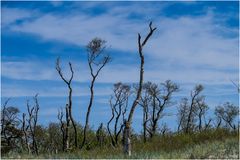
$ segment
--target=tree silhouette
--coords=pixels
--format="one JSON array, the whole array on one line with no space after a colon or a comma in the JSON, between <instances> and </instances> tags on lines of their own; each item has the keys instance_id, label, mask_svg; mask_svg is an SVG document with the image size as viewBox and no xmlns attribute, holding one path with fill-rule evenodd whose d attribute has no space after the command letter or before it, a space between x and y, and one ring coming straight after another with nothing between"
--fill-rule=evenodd
<instances>
[{"instance_id":1,"label":"tree silhouette","mask_svg":"<svg viewBox=\"0 0 240 160\"><path fill-rule=\"evenodd\" d=\"M130 155L131 155L131 143L130 136L131 124L134 112L137 105L139 101L141 94L143 82L144 70L144 60L143 49L145 45L151 36L152 36L153 32L158 28L152 28L152 22L150 22L149 25L149 32L148 34L143 41L142 43L141 40L141 36L142 35L138 34L138 49L140 60L140 69L139 86L135 100L134 100L131 108L130 111L127 121L125 122L124 135L124 153Z\"/></svg>"},{"instance_id":2,"label":"tree silhouette","mask_svg":"<svg viewBox=\"0 0 240 160\"><path fill-rule=\"evenodd\" d=\"M70 120L73 126L74 130L74 143L76 148L78 147L77 138L77 131L75 122L72 115L72 89L71 85L74 74L73 67L72 69L72 65L69 61L69 66L71 74L70 78L69 79L68 81L63 75L62 70L60 66L60 58L57 58L56 65L56 69L59 75L63 81L67 84L69 92L68 95L68 102L66 106L66 120L67 124L66 128L66 132L65 136L67 137L65 139L68 143L68 136L69 120ZM70 148L69 147L66 142L67 147L66 149Z\"/></svg>"},{"instance_id":3,"label":"tree silhouette","mask_svg":"<svg viewBox=\"0 0 240 160\"><path fill-rule=\"evenodd\" d=\"M87 110L85 124L83 134L83 140L81 146L81 148L85 145L87 137L87 135L86 135L89 125L89 118L94 98L94 88L95 82L100 72L104 67L107 63L109 63L111 59L110 57L105 51L106 46L105 45L106 41L99 38L94 38L93 40L89 42L87 46L88 64L90 71L92 79L91 81L90 90L91 93Z\"/></svg>"}]
</instances>

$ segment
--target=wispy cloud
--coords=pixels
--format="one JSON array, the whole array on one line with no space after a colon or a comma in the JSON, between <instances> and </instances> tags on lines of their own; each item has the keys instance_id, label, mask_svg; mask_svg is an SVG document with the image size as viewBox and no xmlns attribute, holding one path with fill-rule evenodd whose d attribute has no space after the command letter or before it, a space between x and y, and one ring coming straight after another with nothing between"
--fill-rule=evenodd
<instances>
[{"instance_id":1,"label":"wispy cloud","mask_svg":"<svg viewBox=\"0 0 240 160\"><path fill-rule=\"evenodd\" d=\"M42 97L67 97L68 95L68 89L64 82L60 82L58 83L54 81L50 82L42 81L31 83L30 84L28 81L21 83L1 83L3 84L1 88L1 96L4 97L30 97L36 94L37 93ZM89 96L90 92L89 85L85 84L84 85L79 83L74 83L72 84L73 90L73 97L78 96L76 97L83 96ZM107 96L111 94L112 90L111 91L112 86L111 85L105 86L107 85L96 85L95 88L95 95L98 96Z\"/></svg>"},{"instance_id":2,"label":"wispy cloud","mask_svg":"<svg viewBox=\"0 0 240 160\"><path fill-rule=\"evenodd\" d=\"M1 14L2 14L1 16L2 20L1 18L1 23L2 27L6 27L19 21L28 19L29 18L33 17L33 15L34 11L29 11L24 9L14 8L9 8L3 7L5 8L1 8Z\"/></svg>"},{"instance_id":3,"label":"wispy cloud","mask_svg":"<svg viewBox=\"0 0 240 160\"><path fill-rule=\"evenodd\" d=\"M213 22L220 17L215 17L213 13L210 13L199 17L182 17L175 19L159 16L154 18L154 25L158 27L158 32L151 41L149 46L145 50L146 54L152 57L171 63L178 63L187 66L195 66L204 65L217 68L221 68L228 67L236 69L238 64L236 57L238 54L238 40L237 36L233 37L229 37L228 35L237 35L238 30L227 28ZM62 15L61 16L52 14L43 15L31 21L27 21L21 24L12 26L11 31L28 33L37 35L46 40L54 40L61 41L81 46L85 46L93 37L102 37L108 41L112 48L119 50L123 50L134 54L137 50L136 39L138 32L143 33L147 31L146 23L148 23L146 19L141 20L128 19L127 16L123 16L119 13L123 13L130 14L122 7L117 7L112 9L109 13L102 14L98 16L94 16L86 14Z\"/></svg>"},{"instance_id":4,"label":"wispy cloud","mask_svg":"<svg viewBox=\"0 0 240 160\"><path fill-rule=\"evenodd\" d=\"M88 12L82 12L72 11L68 14L64 13L59 14L55 13L42 13L37 17L29 19L34 11L14 8L4 8L3 14L7 17L7 13L12 13L8 19L3 19L3 24L8 26L8 30L12 32L20 32L26 34L36 35L43 40L50 41L58 41L83 47L93 38L97 36L107 40L114 52L123 51L132 55L137 53L137 32L141 33L145 35L148 29L147 23L153 19L154 25L158 28L156 33L149 42L144 50L145 54L149 61L146 61L145 72L145 81L150 81L161 82L167 79L171 79L177 82L182 83L229 84L229 79L238 79L238 30L235 28L227 27L221 23L216 23L221 19L221 15L216 15L214 9L210 8L205 14L196 17L190 16L182 16L175 18L166 17L161 15L161 11L165 6L161 4L162 8L155 7L151 4L143 5L141 3L132 5L114 5L114 3L92 3L85 3L83 7L87 10L100 5L106 5L106 11L99 14L91 14ZM33 61L28 63L24 62L2 62L2 76L13 79L36 80L60 80L54 68L54 62L49 66L45 59L45 66L40 62ZM138 81L138 64L127 64L120 62L118 63L122 65L111 64L104 69L97 82L106 83L112 83L120 81L132 83ZM74 80L78 82L88 82L90 78L88 69L85 64L75 66L81 70L76 69L76 76ZM20 19L22 23L15 23ZM67 74L67 69L65 65L64 69ZM113 61L119 61L116 57ZM73 64L79 64L76 62L72 61ZM80 5L80 3L76 3L73 5Z\"/></svg>"}]
</instances>

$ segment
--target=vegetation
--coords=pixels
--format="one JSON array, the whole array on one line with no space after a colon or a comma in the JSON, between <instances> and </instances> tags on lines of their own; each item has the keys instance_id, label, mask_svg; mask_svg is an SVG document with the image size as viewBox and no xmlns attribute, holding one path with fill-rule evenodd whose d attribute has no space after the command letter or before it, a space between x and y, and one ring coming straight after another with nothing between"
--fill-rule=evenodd
<instances>
[{"instance_id":1,"label":"vegetation","mask_svg":"<svg viewBox=\"0 0 240 160\"><path fill-rule=\"evenodd\" d=\"M173 134L165 136L158 135L146 143L142 143L142 137L133 137L133 151L131 156L127 156L123 154L121 145L115 148L109 149L109 144L105 143L104 146L97 145L91 149L87 148L80 150L70 151L72 152L52 153L44 154L43 152L37 156L25 153L24 154L15 152L14 153L10 152L1 158L94 158L92 159L101 158L142 158L160 159L162 158L166 159L167 158L228 158L235 159L239 158L239 153L238 132L230 132L225 129L219 129L217 130L209 130L205 132L201 133L196 133L191 135L183 134Z\"/></svg>"},{"instance_id":2,"label":"vegetation","mask_svg":"<svg viewBox=\"0 0 240 160\"><path fill-rule=\"evenodd\" d=\"M38 95L34 96L32 105L27 100L27 113L20 114L18 107L8 106L9 99L2 105L1 116L1 152L2 158L105 158L239 158L239 147L238 143L239 131L239 122L236 120L239 114L239 107L229 102L225 103L216 107L213 117L206 118L209 107L205 101L205 96L201 94L205 87L198 83L190 93L190 97L185 97L177 104L178 108L174 114L178 116L178 127L176 131L171 130L166 124L159 126L160 123L166 114L166 107L173 107L172 96L179 90L180 86L170 80L158 84L151 82L144 82L144 60L143 49L154 32L157 28L152 28L152 22L149 23L149 32L142 42L140 33L138 36L138 48L140 60L139 84L124 84L120 82L113 85L113 92L109 101L109 107L112 111L107 124L101 123L97 130L90 128L89 121L94 99L94 89L95 83L100 72L111 60L110 56L105 52L106 46L106 41L99 38L95 38L87 44L88 64L91 76L90 97L87 108L86 119L84 125L79 124L72 115L72 81L74 77L74 69L69 61L70 75L69 79L65 77L60 66L60 57L56 62L56 70L60 77L68 88L66 107L62 109L59 108L59 112L56 118L60 122L50 123L46 128L38 123L39 116L38 113L41 108L38 102ZM143 133L135 133L131 125L136 107L142 107L143 119L142 127Z\"/></svg>"}]
</instances>

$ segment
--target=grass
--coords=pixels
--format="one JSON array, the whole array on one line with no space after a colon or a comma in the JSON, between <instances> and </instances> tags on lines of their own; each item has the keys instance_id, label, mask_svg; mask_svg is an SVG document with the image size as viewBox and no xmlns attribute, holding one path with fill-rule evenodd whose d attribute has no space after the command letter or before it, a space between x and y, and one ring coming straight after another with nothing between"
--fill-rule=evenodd
<instances>
[{"instance_id":1,"label":"grass","mask_svg":"<svg viewBox=\"0 0 240 160\"><path fill-rule=\"evenodd\" d=\"M138 152L133 152L133 153L131 157L127 157L122 154L120 148L110 151L111 150L106 148L104 149L98 150L100 149L94 150L90 151L92 152L82 151L70 153L62 153L55 155L44 155L42 154L37 157L36 157L32 155L31 156L27 155L20 155L8 156L8 158L72 158L89 158L98 159L96 158L113 159L129 158L134 159L134 158L149 159L167 159L174 158L174 159L178 158L182 159L189 158L205 158L203 159L210 158L216 158L221 159L225 158L230 159L238 159L239 157L238 146L238 140L233 138L222 141L215 141L208 143L196 144L198 145L190 146L185 148L181 148L177 150L171 151L161 151L160 147L159 150L154 152L150 151L142 150Z\"/></svg>"},{"instance_id":2,"label":"grass","mask_svg":"<svg viewBox=\"0 0 240 160\"><path fill-rule=\"evenodd\" d=\"M177 134L159 135L150 140L145 143L143 143L141 138L135 135L132 139L132 156L127 157L123 154L121 145L116 148L111 147L108 141L102 148L96 143L92 143L90 147L86 147L86 149L72 151L67 153L49 154L45 151L41 151L39 156L25 154L23 153L17 154L16 152L11 154L11 152L6 155L2 156L2 158L18 158L16 159L25 158L23 159L29 158L54 159L52 158L70 159L79 158L104 159L118 159L129 158L133 159L137 158L144 159L168 159L172 158L175 159L198 158L198 159L202 158L206 159L207 158L214 159L216 158L221 159L225 158L230 159L239 159L239 136L238 132L231 132L225 129L215 129L211 130L207 130L203 132L198 132L190 134Z\"/></svg>"}]
</instances>

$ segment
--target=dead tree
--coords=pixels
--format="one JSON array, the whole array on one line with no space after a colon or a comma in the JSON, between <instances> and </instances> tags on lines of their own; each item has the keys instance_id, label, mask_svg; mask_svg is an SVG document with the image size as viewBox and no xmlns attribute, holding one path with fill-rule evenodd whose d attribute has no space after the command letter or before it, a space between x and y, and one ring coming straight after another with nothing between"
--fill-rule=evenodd
<instances>
[{"instance_id":1,"label":"dead tree","mask_svg":"<svg viewBox=\"0 0 240 160\"><path fill-rule=\"evenodd\" d=\"M125 120L124 124L123 137L123 150L125 155L131 156L131 149L132 151L131 142L131 138L130 140L131 136L131 134L130 130L131 132L131 127L128 121Z\"/></svg>"},{"instance_id":2,"label":"dead tree","mask_svg":"<svg viewBox=\"0 0 240 160\"><path fill-rule=\"evenodd\" d=\"M9 97L4 103L2 107L0 108L2 108L1 115L1 137L2 135L6 137L6 132L5 134L6 130L6 120L7 122L6 117L10 117L8 116L7 115L7 105L10 99Z\"/></svg>"},{"instance_id":3,"label":"dead tree","mask_svg":"<svg viewBox=\"0 0 240 160\"><path fill-rule=\"evenodd\" d=\"M114 146L118 145L118 141L120 133L121 133L123 128L123 124L125 117L126 112L128 104L128 100L130 95L130 86L128 85L123 84L120 82L115 84L114 83L113 95L111 95L110 104L111 109L112 113L112 116L108 122L107 125L108 132L110 136L113 147ZM114 129L114 133L113 134L111 133L110 124L115 117ZM121 122L119 126L119 124L120 120ZM119 118L123 117L122 118L122 119Z\"/></svg>"},{"instance_id":4,"label":"dead tree","mask_svg":"<svg viewBox=\"0 0 240 160\"><path fill-rule=\"evenodd\" d=\"M137 95L134 101L133 102L128 118L125 124L124 135L124 153L130 155L131 155L131 147L129 147L131 142L130 140L130 136L131 124L133 116L135 109L138 104L141 94L143 82L144 68L144 60L143 49L145 45L156 29L157 28L152 28L152 22L150 22L149 27L149 32L148 34L142 42L141 40L141 36L142 35L138 34L138 48L139 56L141 61L140 66L140 73L139 82L138 86L139 86L137 93Z\"/></svg>"},{"instance_id":5,"label":"dead tree","mask_svg":"<svg viewBox=\"0 0 240 160\"><path fill-rule=\"evenodd\" d=\"M28 138L29 134L28 132L29 128L29 124L26 124L26 115L24 112L22 115L22 129L24 141L25 144L29 155L31 152L30 144L28 139L30 138Z\"/></svg>"},{"instance_id":6,"label":"dead tree","mask_svg":"<svg viewBox=\"0 0 240 160\"><path fill-rule=\"evenodd\" d=\"M150 121L150 130L149 128L150 133L149 133L151 138L156 134L157 126L159 119L164 116L163 112L166 107L170 106L171 102L171 98L173 93L177 91L178 91L178 86L174 83L173 83L169 80L168 80L164 83L162 83L162 88L155 84L150 85L149 91L151 96L153 97L152 100L151 106L152 110Z\"/></svg>"},{"instance_id":7,"label":"dead tree","mask_svg":"<svg viewBox=\"0 0 240 160\"><path fill-rule=\"evenodd\" d=\"M208 109L207 103L206 105L204 98L205 99L203 96L201 97L200 97L196 100L196 104L197 108L195 112L195 113L198 117L198 122L199 122L198 126L198 130L201 131L202 129L202 124L203 116L204 118L206 113ZM208 129L211 119L207 124L205 121L205 127L207 127Z\"/></svg>"},{"instance_id":8,"label":"dead tree","mask_svg":"<svg viewBox=\"0 0 240 160\"><path fill-rule=\"evenodd\" d=\"M195 117L194 112L197 108L196 109L197 101L202 97L199 97L199 95L202 91L203 90L203 86L201 85L196 85L196 86L192 92L191 93L191 102L188 115L185 133L190 133L190 131L194 126L193 127L194 123L194 121L193 123Z\"/></svg>"},{"instance_id":9,"label":"dead tree","mask_svg":"<svg viewBox=\"0 0 240 160\"><path fill-rule=\"evenodd\" d=\"M66 151L64 150L68 148L66 144L66 140L67 141L69 140L65 138L67 138L66 135L66 128L65 124L63 120L64 114L62 110L59 110L58 113L58 119L60 122L60 127L62 134L62 151ZM68 111L68 109L66 109L66 114ZM68 130L67 131L68 133Z\"/></svg>"},{"instance_id":10,"label":"dead tree","mask_svg":"<svg viewBox=\"0 0 240 160\"><path fill-rule=\"evenodd\" d=\"M178 117L178 132L183 131L187 130L186 129L187 123L187 116L189 113L189 109L188 100L187 98L183 98L180 103L180 105L178 109L178 115L177 113Z\"/></svg>"},{"instance_id":11,"label":"dead tree","mask_svg":"<svg viewBox=\"0 0 240 160\"><path fill-rule=\"evenodd\" d=\"M144 121L143 120L144 134L144 141L146 141L146 131L147 131L151 139L156 133L158 125L158 121L164 116L164 112L163 114L165 108L171 105L171 98L173 93L177 91L178 91L178 86L174 83L169 80L165 81L167 82L161 84L161 86L158 85L154 83L148 82L143 85L143 93L140 99L139 105L143 107L144 113L143 117Z\"/></svg>"},{"instance_id":12,"label":"dead tree","mask_svg":"<svg viewBox=\"0 0 240 160\"><path fill-rule=\"evenodd\" d=\"M142 92L139 103L138 103L143 109L143 139L145 143L147 139L147 132L149 132L148 129L147 124L150 119L149 118L149 107L152 100L152 96L150 94L148 90L150 85L151 85L151 82L146 82L148 83L144 83L143 86ZM136 86L136 90L138 89Z\"/></svg>"},{"instance_id":13,"label":"dead tree","mask_svg":"<svg viewBox=\"0 0 240 160\"><path fill-rule=\"evenodd\" d=\"M226 126L229 127L234 130L236 129L236 127L233 123L235 118L239 115L239 108L233 104L232 104L228 102L227 102L222 105L217 106L215 109L215 115L225 122ZM220 126L220 125L221 124L217 125Z\"/></svg>"},{"instance_id":14,"label":"dead tree","mask_svg":"<svg viewBox=\"0 0 240 160\"><path fill-rule=\"evenodd\" d=\"M72 89L71 85L74 74L73 67L72 69L72 65L69 61L69 66L71 74L70 78L69 79L68 81L63 75L60 65L60 58L58 58L56 62L56 69L58 73L61 78L66 84L68 87L69 92L68 93L68 104L67 102L68 108L67 106L68 110L67 109L66 114L68 113L70 121L71 121L74 131L74 143L76 148L78 147L77 140L77 130L75 122L72 115ZM68 123L68 117L66 117L67 121ZM67 125L67 128L69 128L69 125Z\"/></svg>"},{"instance_id":15,"label":"dead tree","mask_svg":"<svg viewBox=\"0 0 240 160\"><path fill-rule=\"evenodd\" d=\"M86 116L85 124L83 134L83 140L81 146L81 148L85 145L87 136L87 132L89 123L89 118L93 102L94 98L94 87L96 79L101 71L107 63L109 63L111 58L110 57L109 55L105 53L105 49L106 47L105 45L106 41L99 38L94 38L93 40L88 43L87 48L88 60L88 64L90 71L92 79L91 81L90 90L91 94L90 97L87 111Z\"/></svg>"},{"instance_id":16,"label":"dead tree","mask_svg":"<svg viewBox=\"0 0 240 160\"><path fill-rule=\"evenodd\" d=\"M29 102L30 101L27 101L27 105L28 117L29 117L27 121L29 126L30 134L32 139L32 143L33 149L32 148L33 153L37 154L37 155L39 154L38 147L36 140L36 129L38 118L39 105L38 100L38 94L36 94L34 98L35 105L32 107L30 107Z\"/></svg>"},{"instance_id":17,"label":"dead tree","mask_svg":"<svg viewBox=\"0 0 240 160\"><path fill-rule=\"evenodd\" d=\"M66 147L65 147L67 151L69 150L70 146L69 132L70 128L70 116L69 107L67 103L65 109L66 124L66 130L65 128L66 132L65 136L66 142Z\"/></svg>"}]
</instances>

